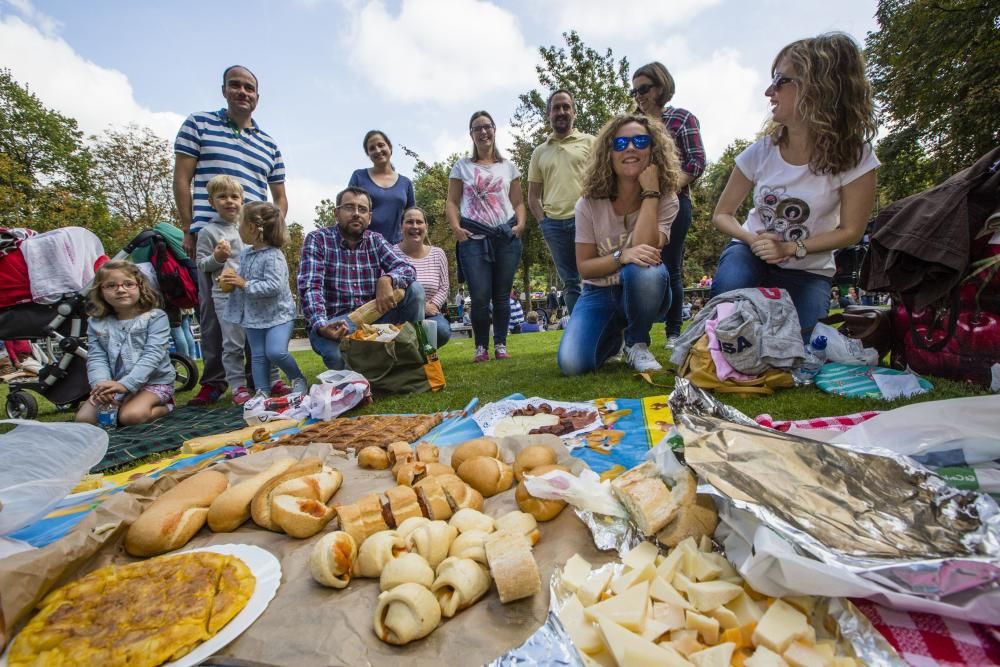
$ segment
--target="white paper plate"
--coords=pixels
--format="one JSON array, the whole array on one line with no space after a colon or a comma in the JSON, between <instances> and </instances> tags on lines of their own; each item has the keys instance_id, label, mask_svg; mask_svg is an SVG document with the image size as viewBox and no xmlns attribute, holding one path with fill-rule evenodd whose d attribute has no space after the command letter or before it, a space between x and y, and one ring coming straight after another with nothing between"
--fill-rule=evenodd
<instances>
[{"instance_id":1,"label":"white paper plate","mask_svg":"<svg viewBox=\"0 0 1000 667\"><path fill-rule=\"evenodd\" d=\"M474 420L486 436L493 436L496 424L503 419L511 415L515 410L529 406L538 407L545 402L553 408L562 407L567 409L592 411L595 416L591 422L582 428L559 437L564 438L569 438L578 436L603 426L597 407L588 403L555 401L537 397L526 399L519 399L503 400L487 404L472 416Z\"/></svg>"},{"instance_id":2,"label":"white paper plate","mask_svg":"<svg viewBox=\"0 0 1000 667\"><path fill-rule=\"evenodd\" d=\"M235 639L251 625L264 611L274 596L281 580L281 570L279 560L269 552L256 546L240 544L225 544L193 549L177 553L188 553L206 551L235 556L245 563L256 579L254 592L244 608L215 635L179 660L167 663L162 667L191 667L216 653ZM0 667L7 667L9 646L0 658Z\"/></svg>"}]
</instances>

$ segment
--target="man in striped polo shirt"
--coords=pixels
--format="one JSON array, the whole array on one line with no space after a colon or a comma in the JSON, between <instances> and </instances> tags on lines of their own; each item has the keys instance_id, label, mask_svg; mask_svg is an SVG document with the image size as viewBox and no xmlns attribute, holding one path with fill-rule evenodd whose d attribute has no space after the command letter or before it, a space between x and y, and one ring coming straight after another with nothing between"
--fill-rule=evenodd
<instances>
[{"instance_id":1,"label":"man in striped polo shirt","mask_svg":"<svg viewBox=\"0 0 1000 667\"><path fill-rule=\"evenodd\" d=\"M283 214L287 214L287 202L284 185L285 171L282 155L275 141L257 125L252 116L259 98L258 83L254 74L243 66L231 66L224 71L222 92L228 106L217 111L197 112L188 116L178 132L175 142L174 196L180 222L185 233L184 246L187 253L194 258L198 231L212 219L214 212L208 200L207 183L214 175L225 174L235 177L243 186L245 201L267 201L269 191ZM211 287L209 275L199 271L201 344L204 361L201 391L189 404L205 405L219 399L226 390L225 374L221 361L221 335L211 296Z\"/></svg>"}]
</instances>

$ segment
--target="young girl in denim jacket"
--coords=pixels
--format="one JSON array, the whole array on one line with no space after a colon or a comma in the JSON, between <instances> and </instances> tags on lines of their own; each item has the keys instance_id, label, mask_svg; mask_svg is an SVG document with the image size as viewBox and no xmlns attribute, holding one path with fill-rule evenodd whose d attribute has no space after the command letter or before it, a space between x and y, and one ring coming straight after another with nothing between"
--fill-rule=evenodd
<instances>
[{"instance_id":1,"label":"young girl in denim jacket","mask_svg":"<svg viewBox=\"0 0 1000 667\"><path fill-rule=\"evenodd\" d=\"M89 398L80 406L75 421L96 424L98 412L105 405L118 405L118 424L131 425L149 422L168 414L173 408L175 371L169 357L168 346L170 331L167 314L156 306L161 302L158 295L135 265L126 261L109 261L101 266L95 276L93 289L90 294L92 316L88 319L88 378L92 388Z\"/></svg>"},{"instance_id":2,"label":"young girl in denim jacket","mask_svg":"<svg viewBox=\"0 0 1000 667\"><path fill-rule=\"evenodd\" d=\"M223 318L244 327L252 352L252 373L255 385L259 388L269 386L271 363L283 370L291 381L294 393L305 393L308 387L304 376L287 349L294 324L295 310L288 282L288 268L284 255L280 249L288 240L287 228L281 212L275 205L265 202L252 202L243 208L239 232L245 246L241 253L239 275L222 275L219 282L236 288L231 294Z\"/></svg>"}]
</instances>

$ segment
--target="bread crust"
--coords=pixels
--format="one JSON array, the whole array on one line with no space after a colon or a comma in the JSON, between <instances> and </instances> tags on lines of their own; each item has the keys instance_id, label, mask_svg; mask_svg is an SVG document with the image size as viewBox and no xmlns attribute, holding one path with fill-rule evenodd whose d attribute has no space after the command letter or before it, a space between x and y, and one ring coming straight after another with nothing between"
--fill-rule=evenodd
<instances>
[{"instance_id":1,"label":"bread crust","mask_svg":"<svg viewBox=\"0 0 1000 667\"><path fill-rule=\"evenodd\" d=\"M271 479L285 472L296 463L296 459L289 457L283 457L273 462L269 468L227 489L214 500L209 508L207 520L210 529L214 532L232 532L250 518L250 505L257 492Z\"/></svg>"},{"instance_id":2,"label":"bread crust","mask_svg":"<svg viewBox=\"0 0 1000 667\"><path fill-rule=\"evenodd\" d=\"M186 479L154 500L129 528L125 538L125 548L130 555L141 557L155 556L179 548L187 543L206 522L209 506L228 486L227 477L219 471L205 470Z\"/></svg>"},{"instance_id":3,"label":"bread crust","mask_svg":"<svg viewBox=\"0 0 1000 667\"><path fill-rule=\"evenodd\" d=\"M292 466L282 474L272 478L263 485L254 496L250 506L252 520L260 527L277 532L281 530L271 519L271 499L275 489L285 482L322 471L323 464L317 457L303 460Z\"/></svg>"},{"instance_id":4,"label":"bread crust","mask_svg":"<svg viewBox=\"0 0 1000 667\"><path fill-rule=\"evenodd\" d=\"M465 482L485 497L490 497L509 489L513 482L513 470L509 465L498 459L485 456L476 456L462 462L457 471L458 476Z\"/></svg>"}]
</instances>

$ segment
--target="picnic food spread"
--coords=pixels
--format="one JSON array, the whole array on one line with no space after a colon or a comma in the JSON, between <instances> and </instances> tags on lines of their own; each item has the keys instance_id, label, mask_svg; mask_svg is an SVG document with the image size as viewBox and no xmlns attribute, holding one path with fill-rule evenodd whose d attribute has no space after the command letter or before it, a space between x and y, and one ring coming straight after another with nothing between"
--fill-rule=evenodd
<instances>
[{"instance_id":1,"label":"picnic food spread","mask_svg":"<svg viewBox=\"0 0 1000 667\"><path fill-rule=\"evenodd\" d=\"M358 450L371 445L384 448L390 443L398 441L414 442L442 422L440 414L428 415L394 416L371 415L348 419L336 419L318 422L302 428L296 433L279 438L275 445L303 445L316 442L332 444L336 449L344 450L351 448Z\"/></svg>"}]
</instances>

